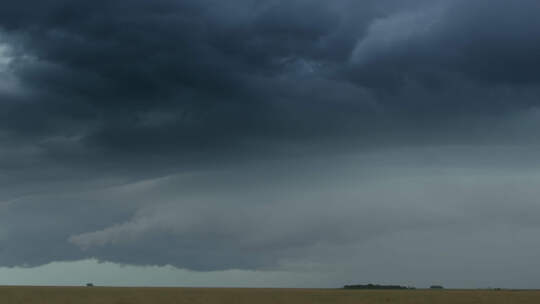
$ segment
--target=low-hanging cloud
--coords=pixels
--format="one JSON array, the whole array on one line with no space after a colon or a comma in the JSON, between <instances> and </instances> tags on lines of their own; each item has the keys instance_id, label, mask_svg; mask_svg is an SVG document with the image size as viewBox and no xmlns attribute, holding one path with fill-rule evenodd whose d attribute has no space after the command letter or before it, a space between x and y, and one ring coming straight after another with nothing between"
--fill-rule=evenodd
<instances>
[{"instance_id":1,"label":"low-hanging cloud","mask_svg":"<svg viewBox=\"0 0 540 304\"><path fill-rule=\"evenodd\" d=\"M309 265L325 269L352 255L377 259L365 245L385 240L402 249L398 234L415 240L434 232L454 236L464 229L476 232L475 238L495 239L488 230L537 231L537 147L539 75L536 55L540 46L537 1L527 0L511 8L505 0L377 1L214 1L78 1L48 0L34 4L24 0L0 5L0 262L1 266L35 266L52 262L92 258L124 264L173 266L195 270L268 269ZM489 256L490 252L475 247L476 252ZM460 259L449 259L449 265L456 265Z\"/></svg>"}]
</instances>

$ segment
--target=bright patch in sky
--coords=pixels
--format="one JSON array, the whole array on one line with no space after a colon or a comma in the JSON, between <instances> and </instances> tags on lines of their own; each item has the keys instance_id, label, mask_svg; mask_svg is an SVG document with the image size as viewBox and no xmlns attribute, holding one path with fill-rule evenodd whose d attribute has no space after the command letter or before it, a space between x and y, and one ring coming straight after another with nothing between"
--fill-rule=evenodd
<instances>
[{"instance_id":1,"label":"bright patch in sky","mask_svg":"<svg viewBox=\"0 0 540 304\"><path fill-rule=\"evenodd\" d=\"M17 86L17 83L15 77L10 69L10 67L13 61L12 50L9 45L0 43L0 93L4 92L13 93L13 92Z\"/></svg>"},{"instance_id":2,"label":"bright patch in sky","mask_svg":"<svg viewBox=\"0 0 540 304\"><path fill-rule=\"evenodd\" d=\"M202 272L197 272L180 269L170 266L130 266L111 263L101 263L92 259L70 262L55 262L35 268L0 268L0 285L74 286L81 285L91 282L99 286L160 286L183 287L287 287L328 286L322 275L315 276L311 273L294 273L282 271L249 271L237 270Z\"/></svg>"},{"instance_id":3,"label":"bright patch in sky","mask_svg":"<svg viewBox=\"0 0 540 304\"><path fill-rule=\"evenodd\" d=\"M10 51L10 47L4 44L0 44L0 71L2 71L6 70L10 63L12 62L13 58L9 55Z\"/></svg>"}]
</instances>

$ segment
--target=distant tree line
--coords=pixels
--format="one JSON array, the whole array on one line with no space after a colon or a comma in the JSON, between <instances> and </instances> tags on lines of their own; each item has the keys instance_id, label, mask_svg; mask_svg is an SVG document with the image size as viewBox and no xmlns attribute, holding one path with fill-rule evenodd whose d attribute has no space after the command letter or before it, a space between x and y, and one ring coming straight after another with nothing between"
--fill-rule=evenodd
<instances>
[{"instance_id":1,"label":"distant tree line","mask_svg":"<svg viewBox=\"0 0 540 304\"><path fill-rule=\"evenodd\" d=\"M367 284L365 285L346 285L345 284L344 289L348 289L369 290L396 290L411 289L415 289L415 287L411 287L396 285L385 285L371 284Z\"/></svg>"}]
</instances>

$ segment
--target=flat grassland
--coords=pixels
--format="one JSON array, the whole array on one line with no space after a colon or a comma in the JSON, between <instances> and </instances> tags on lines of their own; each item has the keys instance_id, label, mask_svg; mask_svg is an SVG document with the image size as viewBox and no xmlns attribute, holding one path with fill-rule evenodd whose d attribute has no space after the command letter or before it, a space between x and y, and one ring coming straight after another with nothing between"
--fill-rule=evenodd
<instances>
[{"instance_id":1,"label":"flat grassland","mask_svg":"<svg viewBox=\"0 0 540 304\"><path fill-rule=\"evenodd\" d=\"M221 303L226 304L265 304L269 303L286 304L350 303L361 304L397 303L402 304L474 304L478 303L487 304L508 304L512 303L525 304L540 304L540 291L484 290L379 290L369 291L330 289L260 289L220 288L117 288L95 287L0 287L0 303L5 304L33 303L62 304L148 304L207 304Z\"/></svg>"}]
</instances>

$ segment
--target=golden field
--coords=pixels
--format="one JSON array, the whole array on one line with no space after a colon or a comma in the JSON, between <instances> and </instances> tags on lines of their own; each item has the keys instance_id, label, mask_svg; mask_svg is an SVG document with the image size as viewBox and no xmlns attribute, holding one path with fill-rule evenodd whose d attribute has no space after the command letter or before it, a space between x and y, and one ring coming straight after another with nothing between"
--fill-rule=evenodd
<instances>
[{"instance_id":1,"label":"golden field","mask_svg":"<svg viewBox=\"0 0 540 304\"><path fill-rule=\"evenodd\" d=\"M540 304L540 291L484 290L427 290L365 291L330 289L277 289L203 288L117 288L95 287L0 287L0 303L5 304L33 303L40 304L84 304L88 303L97 304L194 304L212 304L216 303L231 304L264 304L268 303L289 304L311 304L326 303L369 304L388 303L411 304L474 304L478 303L493 304Z\"/></svg>"}]
</instances>

